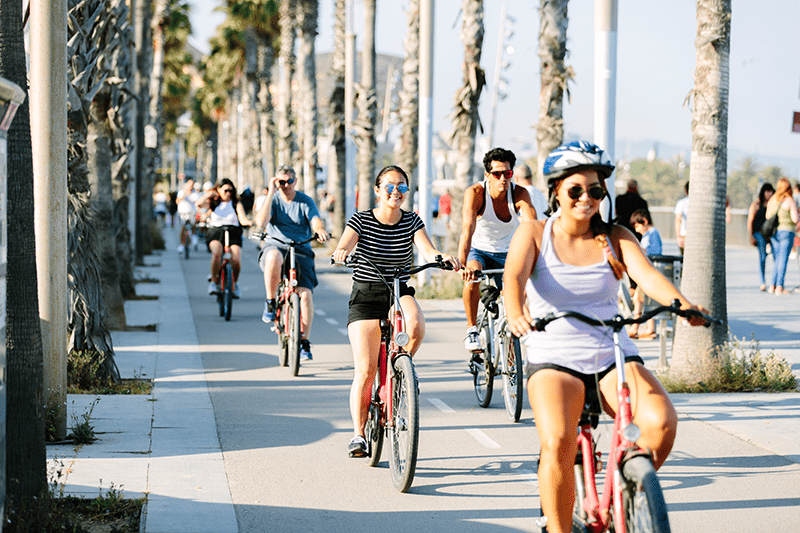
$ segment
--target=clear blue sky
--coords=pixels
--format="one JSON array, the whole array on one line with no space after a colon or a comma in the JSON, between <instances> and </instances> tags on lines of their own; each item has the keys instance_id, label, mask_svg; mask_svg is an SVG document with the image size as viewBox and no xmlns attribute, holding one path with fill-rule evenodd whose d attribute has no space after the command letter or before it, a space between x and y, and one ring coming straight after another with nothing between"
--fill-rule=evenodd
<instances>
[{"instance_id":1,"label":"clear blue sky","mask_svg":"<svg viewBox=\"0 0 800 533\"><path fill-rule=\"evenodd\" d=\"M616 158L624 158L627 145L631 151L654 142L684 148L687 156L691 141L691 110L682 103L692 87L695 63L696 5L695 0L619 0L616 137L618 142ZM791 132L792 111L800 111L800 0L733 0L730 70L728 142L729 153L755 156L763 165L775 157L793 159L783 167L793 177L800 175L800 134ZM516 50L505 59L512 64L502 75L508 80L507 98L499 103L494 143L523 151L526 141L535 152L535 124L538 114L539 60L537 53L538 23L538 2L531 0L506 0L508 14L515 18L514 35L506 42ZM568 62L577 74L571 86L571 103L565 104L565 126L567 133L591 139L593 134L593 39L594 1L574 0L569 4ZM435 0L434 67L434 129L449 131L448 115L461 78L460 0ZM406 0L378 0L376 46L379 53L402 55ZM491 101L502 1L485 0L485 32L482 61L489 85L482 96L480 116L488 131L491 115ZM194 0L193 26L201 50L223 16L210 12L221 0ZM317 52L333 50L332 0L321 0ZM356 0L357 34L364 25L360 1ZM357 49L363 43L357 36Z\"/></svg>"}]
</instances>

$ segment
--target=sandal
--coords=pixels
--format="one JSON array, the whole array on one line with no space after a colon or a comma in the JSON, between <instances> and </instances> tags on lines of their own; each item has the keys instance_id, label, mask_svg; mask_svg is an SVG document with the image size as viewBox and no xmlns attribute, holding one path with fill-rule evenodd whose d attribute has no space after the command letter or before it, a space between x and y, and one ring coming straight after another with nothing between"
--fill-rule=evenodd
<instances>
[{"instance_id":1,"label":"sandal","mask_svg":"<svg viewBox=\"0 0 800 533\"><path fill-rule=\"evenodd\" d=\"M632 339L638 339L639 337L640 336L636 333L629 333L629 338Z\"/></svg>"},{"instance_id":2,"label":"sandal","mask_svg":"<svg viewBox=\"0 0 800 533\"><path fill-rule=\"evenodd\" d=\"M775 290L775 294L777 295L781 295L792 294L791 292L786 290L782 287L777 287Z\"/></svg>"},{"instance_id":3,"label":"sandal","mask_svg":"<svg viewBox=\"0 0 800 533\"><path fill-rule=\"evenodd\" d=\"M762 284L759 289L761 292L765 292L766 290L766 285Z\"/></svg>"},{"instance_id":4,"label":"sandal","mask_svg":"<svg viewBox=\"0 0 800 533\"><path fill-rule=\"evenodd\" d=\"M644 340L651 340L656 338L657 337L657 333L653 332L647 332L639 335L639 339Z\"/></svg>"}]
</instances>

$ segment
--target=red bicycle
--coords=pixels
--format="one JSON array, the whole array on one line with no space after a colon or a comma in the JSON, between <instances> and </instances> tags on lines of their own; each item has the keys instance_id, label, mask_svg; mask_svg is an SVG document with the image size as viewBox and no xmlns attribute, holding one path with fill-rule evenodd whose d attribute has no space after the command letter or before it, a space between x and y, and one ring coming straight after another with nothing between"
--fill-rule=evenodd
<instances>
[{"instance_id":1,"label":"red bicycle","mask_svg":"<svg viewBox=\"0 0 800 533\"><path fill-rule=\"evenodd\" d=\"M435 262L424 264L407 270L394 268L389 285L393 302L391 318L380 320L381 340L378 367L371 395L372 399L365 428L368 462L369 466L377 466L380 460L385 435L390 441L389 463L393 485L401 492L407 492L412 484L415 472L419 441L419 413L418 380L412 358L404 349L410 339L405 330L404 319L400 305L400 279L430 268L452 270L451 266L443 261L442 256L437 256ZM352 255L344 265L351 267L357 264L367 264L380 274L380 270L366 259Z\"/></svg>"},{"instance_id":2,"label":"red bicycle","mask_svg":"<svg viewBox=\"0 0 800 533\"><path fill-rule=\"evenodd\" d=\"M291 241L286 241L263 232L258 232L251 235L254 240L261 240L268 237L288 246L289 251L284 261L284 266L276 300L276 311L274 324L271 329L279 336L280 357L279 358L281 366L289 366L293 376L298 376L300 364L300 342L302 334L302 318L299 293L296 288L297 284L296 247L307 243L319 237L316 233L308 239L299 242Z\"/></svg>"},{"instance_id":3,"label":"red bicycle","mask_svg":"<svg viewBox=\"0 0 800 533\"><path fill-rule=\"evenodd\" d=\"M611 526L616 533L669 533L670 529L666 506L650 452L639 447L636 443L642 432L632 421L629 387L625 378L624 356L619 346L619 332L627 325L643 323L664 311L683 317L703 317L707 326L721 321L695 310L681 309L679 300L673 300L670 306L660 306L644 314L639 318L625 318L619 315L605 322L574 311L551 313L532 322L533 329L543 331L547 324L560 318L572 317L594 327L612 328L616 362L618 407L610 440L602 497L598 497L596 477L603 465L601 452L597 450L597 439L592 432L597 429L601 410L600 401L596 394L586 398L578 429L577 439L578 449L575 464L576 493L572 528L593 533L605 531ZM536 522L542 533L546 532L547 518L541 515Z\"/></svg>"}]
</instances>

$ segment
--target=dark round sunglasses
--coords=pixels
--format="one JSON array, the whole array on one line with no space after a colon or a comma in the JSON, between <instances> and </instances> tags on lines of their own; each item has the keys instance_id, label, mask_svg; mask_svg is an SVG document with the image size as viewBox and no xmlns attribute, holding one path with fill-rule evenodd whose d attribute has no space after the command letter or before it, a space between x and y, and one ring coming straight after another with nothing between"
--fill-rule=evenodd
<instances>
[{"instance_id":1,"label":"dark round sunglasses","mask_svg":"<svg viewBox=\"0 0 800 533\"><path fill-rule=\"evenodd\" d=\"M297 179L293 177L286 180L279 180L278 179L277 184L282 187L288 184L294 184L296 180Z\"/></svg>"},{"instance_id":2,"label":"dark round sunglasses","mask_svg":"<svg viewBox=\"0 0 800 533\"><path fill-rule=\"evenodd\" d=\"M404 194L408 192L409 188L407 184L401 183L396 187L400 194ZM390 195L394 192L395 188L394 184L389 183L383 186L384 190Z\"/></svg>"},{"instance_id":3,"label":"dark round sunglasses","mask_svg":"<svg viewBox=\"0 0 800 533\"><path fill-rule=\"evenodd\" d=\"M580 198L585 191L589 196L589 197L595 200L601 200L605 195L605 189L599 185L595 185L591 186L587 189L577 185L567 188L567 194L571 199L576 200Z\"/></svg>"}]
</instances>

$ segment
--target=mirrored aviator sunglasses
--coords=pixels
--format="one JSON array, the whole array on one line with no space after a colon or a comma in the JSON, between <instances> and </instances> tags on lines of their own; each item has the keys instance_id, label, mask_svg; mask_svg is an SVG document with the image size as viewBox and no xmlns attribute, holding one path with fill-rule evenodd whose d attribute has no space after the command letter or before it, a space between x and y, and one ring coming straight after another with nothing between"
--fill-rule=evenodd
<instances>
[{"instance_id":1,"label":"mirrored aviator sunglasses","mask_svg":"<svg viewBox=\"0 0 800 533\"><path fill-rule=\"evenodd\" d=\"M397 189L400 194L404 194L408 192L409 188L407 184L403 183L397 185ZM394 192L395 188L394 184L389 183L384 186L384 190L390 195Z\"/></svg>"},{"instance_id":2,"label":"mirrored aviator sunglasses","mask_svg":"<svg viewBox=\"0 0 800 533\"><path fill-rule=\"evenodd\" d=\"M590 186L587 190L580 186L576 185L567 189L567 193L570 198L574 200L579 199L583 194L585 190L590 198L596 200L600 200L604 198L605 194L605 190L602 186L598 185Z\"/></svg>"}]
</instances>

